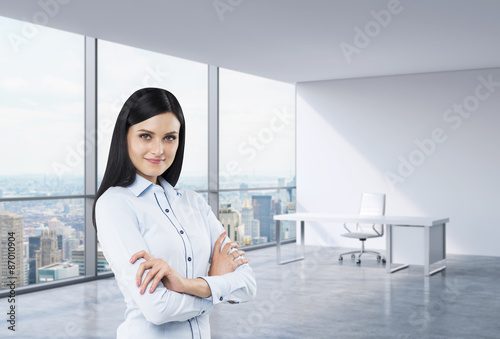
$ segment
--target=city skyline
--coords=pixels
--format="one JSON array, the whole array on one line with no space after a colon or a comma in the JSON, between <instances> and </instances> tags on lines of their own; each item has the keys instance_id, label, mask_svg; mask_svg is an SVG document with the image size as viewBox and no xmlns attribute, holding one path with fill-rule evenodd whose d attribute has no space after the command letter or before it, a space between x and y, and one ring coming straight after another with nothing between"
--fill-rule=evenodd
<instances>
[{"instance_id":1,"label":"city skyline","mask_svg":"<svg viewBox=\"0 0 500 339\"><path fill-rule=\"evenodd\" d=\"M27 285L67 278L84 274L84 230L85 226L84 199L78 198L23 200L17 201L0 201L0 213L18 218L18 235L22 233L17 258L21 258L21 266L24 272L22 284ZM274 227L271 216L278 212L282 213L293 212L295 207L295 189L275 189L251 190L247 184L242 183L237 190L220 192L219 212L225 208L237 218L229 219L234 231L227 229L228 222L225 221L223 213L219 213L219 219L232 238L242 246L253 245L273 241ZM11 180L1 186L0 200L4 192L8 195L17 190L21 193L26 194L26 187L31 187L30 193L43 197L49 193L60 192L67 195L63 188L67 183L70 191L79 185L73 181L40 176L37 181L40 186L29 186L34 183L24 180L23 176L16 176L19 182ZM101 251L98 255L98 270L102 272L109 271L109 267ZM294 181L286 182L284 178L265 178L269 181L279 185L286 184L294 184ZM286 238L295 236L295 226L291 225L282 233ZM264 197L266 207L254 202ZM261 211L258 215L253 216L255 207ZM250 204L252 217L248 218L248 208ZM2 226L0 231L4 233L6 226ZM246 214L246 219L241 218L241 214ZM243 219L249 225L244 226ZM241 230L236 230L241 224ZM249 229L249 235L244 229Z\"/></svg>"}]
</instances>

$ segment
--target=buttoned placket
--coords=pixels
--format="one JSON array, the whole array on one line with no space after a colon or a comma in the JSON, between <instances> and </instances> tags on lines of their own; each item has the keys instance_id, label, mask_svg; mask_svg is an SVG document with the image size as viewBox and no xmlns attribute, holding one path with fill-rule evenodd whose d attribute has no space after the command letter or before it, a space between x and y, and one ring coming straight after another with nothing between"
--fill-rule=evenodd
<instances>
[{"instance_id":1,"label":"buttoned placket","mask_svg":"<svg viewBox=\"0 0 500 339\"><path fill-rule=\"evenodd\" d=\"M172 209L171 205L168 200L167 196L163 189L159 187L155 187L154 193L157 203L159 207L167 218L168 221L176 230L183 243L185 251L184 255L186 265L185 278L194 278L194 255L192 246L187 233L183 226L181 225Z\"/></svg>"},{"instance_id":2,"label":"buttoned placket","mask_svg":"<svg viewBox=\"0 0 500 339\"><path fill-rule=\"evenodd\" d=\"M193 249L187 233L176 217L174 211L173 213L172 207L164 190L158 187L155 187L154 194L159 207L168 219L170 224L176 229L184 245L185 252L186 274L186 278L194 279L194 264ZM198 321L195 317L188 321L192 330L193 338L201 338L201 334ZM178 199L180 195L177 191Z\"/></svg>"}]
</instances>

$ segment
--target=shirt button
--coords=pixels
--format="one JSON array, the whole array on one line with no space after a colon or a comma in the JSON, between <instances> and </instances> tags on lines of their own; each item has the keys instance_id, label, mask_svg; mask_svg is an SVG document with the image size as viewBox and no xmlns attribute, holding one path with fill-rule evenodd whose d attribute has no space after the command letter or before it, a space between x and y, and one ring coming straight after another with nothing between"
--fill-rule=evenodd
<instances>
[{"instance_id":1,"label":"shirt button","mask_svg":"<svg viewBox=\"0 0 500 339\"><path fill-rule=\"evenodd\" d=\"M191 261L192 260L191 257L188 257L188 261Z\"/></svg>"},{"instance_id":2,"label":"shirt button","mask_svg":"<svg viewBox=\"0 0 500 339\"><path fill-rule=\"evenodd\" d=\"M205 310L204 310L200 313L204 314L205 312Z\"/></svg>"},{"instance_id":3,"label":"shirt button","mask_svg":"<svg viewBox=\"0 0 500 339\"><path fill-rule=\"evenodd\" d=\"M184 231L182 230L180 230L180 234L184 234Z\"/></svg>"},{"instance_id":4,"label":"shirt button","mask_svg":"<svg viewBox=\"0 0 500 339\"><path fill-rule=\"evenodd\" d=\"M165 209L165 213L166 211L168 214L169 210L170 209Z\"/></svg>"},{"instance_id":5,"label":"shirt button","mask_svg":"<svg viewBox=\"0 0 500 339\"><path fill-rule=\"evenodd\" d=\"M218 299L221 301L223 301L223 297L222 296Z\"/></svg>"}]
</instances>

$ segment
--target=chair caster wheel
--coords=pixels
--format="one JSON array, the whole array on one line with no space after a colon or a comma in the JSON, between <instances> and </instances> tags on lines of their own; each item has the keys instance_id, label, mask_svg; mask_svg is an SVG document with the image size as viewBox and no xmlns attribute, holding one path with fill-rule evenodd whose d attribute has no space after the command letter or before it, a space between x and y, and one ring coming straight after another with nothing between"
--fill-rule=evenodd
<instances>
[{"instance_id":1,"label":"chair caster wheel","mask_svg":"<svg viewBox=\"0 0 500 339\"><path fill-rule=\"evenodd\" d=\"M382 260L382 263L386 264L384 263L386 263L386 259L384 257Z\"/></svg>"},{"instance_id":2,"label":"chair caster wheel","mask_svg":"<svg viewBox=\"0 0 500 339\"><path fill-rule=\"evenodd\" d=\"M361 262L360 258L359 260L358 258L356 261L356 264L360 264Z\"/></svg>"},{"instance_id":3,"label":"chair caster wheel","mask_svg":"<svg viewBox=\"0 0 500 339\"><path fill-rule=\"evenodd\" d=\"M381 260L381 256L379 254L377 257L378 262L379 261Z\"/></svg>"},{"instance_id":4,"label":"chair caster wheel","mask_svg":"<svg viewBox=\"0 0 500 339\"><path fill-rule=\"evenodd\" d=\"M355 259L356 255L355 257L355 254L352 254L351 257L353 259Z\"/></svg>"},{"instance_id":5,"label":"chair caster wheel","mask_svg":"<svg viewBox=\"0 0 500 339\"><path fill-rule=\"evenodd\" d=\"M338 260L341 261L343 261L343 257L341 256L339 256Z\"/></svg>"}]
</instances>

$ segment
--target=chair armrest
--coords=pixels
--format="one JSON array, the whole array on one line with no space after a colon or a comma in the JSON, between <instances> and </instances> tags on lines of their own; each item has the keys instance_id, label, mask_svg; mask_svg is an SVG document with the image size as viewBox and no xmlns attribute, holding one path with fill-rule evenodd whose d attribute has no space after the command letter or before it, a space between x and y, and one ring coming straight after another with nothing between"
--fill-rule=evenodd
<instances>
[{"instance_id":1,"label":"chair armrest","mask_svg":"<svg viewBox=\"0 0 500 339\"><path fill-rule=\"evenodd\" d=\"M382 230L381 234L375 227L375 223L374 225L373 223L372 228L375 232L376 234L377 232L377 235L381 236L385 233L383 231L384 229L382 224Z\"/></svg>"},{"instance_id":2,"label":"chair armrest","mask_svg":"<svg viewBox=\"0 0 500 339\"><path fill-rule=\"evenodd\" d=\"M350 233L352 233L350 229L346 226L346 223L344 223L344 228Z\"/></svg>"}]
</instances>

